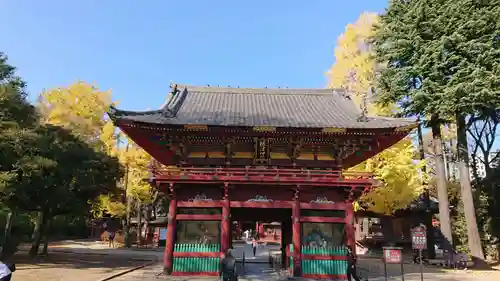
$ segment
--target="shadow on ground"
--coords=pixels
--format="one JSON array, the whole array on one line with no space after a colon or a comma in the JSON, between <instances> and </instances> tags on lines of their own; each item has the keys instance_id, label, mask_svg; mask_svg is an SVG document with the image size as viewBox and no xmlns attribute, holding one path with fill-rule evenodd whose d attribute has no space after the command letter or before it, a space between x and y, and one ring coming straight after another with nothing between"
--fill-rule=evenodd
<instances>
[{"instance_id":1,"label":"shadow on ground","mask_svg":"<svg viewBox=\"0 0 500 281\"><path fill-rule=\"evenodd\" d=\"M99 252L99 250L93 250L92 253L69 253L51 252L47 255L39 255L33 258L29 256L27 252L18 252L11 259L16 265L16 271L13 275L13 281L37 281L41 280L54 281L62 280L67 281L93 281L114 275L118 273L136 268L140 266L158 260L154 257L136 257L128 255L105 255L93 252Z\"/></svg>"}]
</instances>

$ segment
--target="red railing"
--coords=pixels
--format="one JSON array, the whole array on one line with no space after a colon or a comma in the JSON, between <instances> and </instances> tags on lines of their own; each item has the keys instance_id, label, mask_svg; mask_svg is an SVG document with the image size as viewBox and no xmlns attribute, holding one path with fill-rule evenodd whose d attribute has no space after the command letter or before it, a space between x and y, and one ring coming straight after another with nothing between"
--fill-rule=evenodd
<instances>
[{"instance_id":1,"label":"red railing","mask_svg":"<svg viewBox=\"0 0 500 281\"><path fill-rule=\"evenodd\" d=\"M349 185L356 184L361 185L374 184L372 173L354 172L344 172L337 170L329 170L325 169L319 170L295 169L267 168L247 167L249 168L219 168L166 167L153 169L153 177L157 180L180 182L236 182L244 184L266 183L271 184L297 184L304 183L316 185Z\"/></svg>"}]
</instances>

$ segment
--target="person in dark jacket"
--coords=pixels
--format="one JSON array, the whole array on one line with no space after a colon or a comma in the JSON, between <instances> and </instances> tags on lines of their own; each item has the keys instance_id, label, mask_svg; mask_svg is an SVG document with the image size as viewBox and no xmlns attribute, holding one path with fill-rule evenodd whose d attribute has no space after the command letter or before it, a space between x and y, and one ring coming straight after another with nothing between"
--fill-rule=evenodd
<instances>
[{"instance_id":1,"label":"person in dark jacket","mask_svg":"<svg viewBox=\"0 0 500 281\"><path fill-rule=\"evenodd\" d=\"M222 280L225 281L235 281L239 278L238 277L236 269L236 260L233 256L231 250L228 250L221 264L221 270Z\"/></svg>"},{"instance_id":2,"label":"person in dark jacket","mask_svg":"<svg viewBox=\"0 0 500 281\"><path fill-rule=\"evenodd\" d=\"M361 281L360 277L357 275L356 264L356 257L352 250L351 246L347 246L347 252L348 250L347 257L347 264L348 262L347 275L348 281L351 281L353 277L355 281Z\"/></svg>"}]
</instances>

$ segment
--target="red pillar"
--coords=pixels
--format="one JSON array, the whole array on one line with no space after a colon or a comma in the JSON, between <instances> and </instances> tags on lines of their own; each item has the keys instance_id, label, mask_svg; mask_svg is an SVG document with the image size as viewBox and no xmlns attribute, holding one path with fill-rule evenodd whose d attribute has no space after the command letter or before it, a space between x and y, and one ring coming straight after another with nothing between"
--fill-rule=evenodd
<instances>
[{"instance_id":1,"label":"red pillar","mask_svg":"<svg viewBox=\"0 0 500 281\"><path fill-rule=\"evenodd\" d=\"M345 214L346 212L345 225L345 229L346 235L345 240L346 238L345 244L351 246L351 247L354 253L356 253L356 248L355 250L356 244L355 239L354 218L354 214L353 203L348 203L346 207Z\"/></svg>"},{"instance_id":2,"label":"red pillar","mask_svg":"<svg viewBox=\"0 0 500 281\"><path fill-rule=\"evenodd\" d=\"M176 224L176 217L177 201L174 189L173 188L173 184L170 184L171 198L170 204L169 206L168 221L166 239L166 245L164 253L164 272L169 275L172 273L173 265L173 255L175 242Z\"/></svg>"},{"instance_id":3,"label":"red pillar","mask_svg":"<svg viewBox=\"0 0 500 281\"><path fill-rule=\"evenodd\" d=\"M292 209L292 231L293 253L293 272L294 276L301 276L301 237L300 214L300 204L298 191L296 191L295 197Z\"/></svg>"},{"instance_id":4,"label":"red pillar","mask_svg":"<svg viewBox=\"0 0 500 281\"><path fill-rule=\"evenodd\" d=\"M226 253L229 248L229 244L231 236L230 217L230 205L228 193L228 186L227 183L224 187L224 195L222 208L221 237L221 252Z\"/></svg>"}]
</instances>

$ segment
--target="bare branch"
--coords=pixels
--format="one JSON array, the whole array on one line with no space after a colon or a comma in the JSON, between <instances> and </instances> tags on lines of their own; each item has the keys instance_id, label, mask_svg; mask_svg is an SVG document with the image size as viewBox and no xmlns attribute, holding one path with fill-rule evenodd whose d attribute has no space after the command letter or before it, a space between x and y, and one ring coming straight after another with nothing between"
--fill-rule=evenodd
<instances>
[{"instance_id":1,"label":"bare branch","mask_svg":"<svg viewBox=\"0 0 500 281\"><path fill-rule=\"evenodd\" d=\"M468 132L473 141L472 142L471 150L474 161L479 161L486 165L488 165L493 162L493 159L489 159L490 153L495 143L496 138L499 134L498 130L498 126L500 119L493 115L491 116L486 116L482 118L470 118L468 124L471 124L468 128ZM476 159L479 150L484 157ZM494 157L496 160L497 156Z\"/></svg>"}]
</instances>

